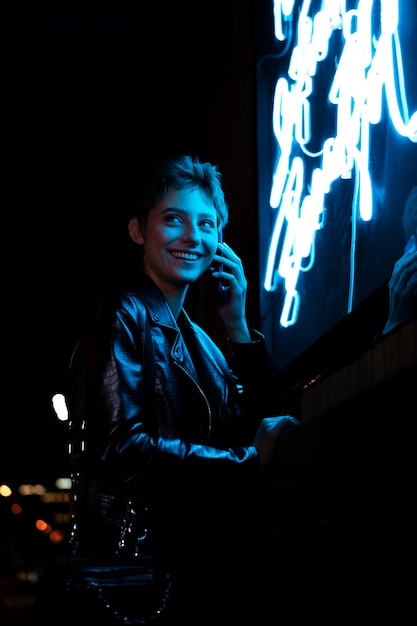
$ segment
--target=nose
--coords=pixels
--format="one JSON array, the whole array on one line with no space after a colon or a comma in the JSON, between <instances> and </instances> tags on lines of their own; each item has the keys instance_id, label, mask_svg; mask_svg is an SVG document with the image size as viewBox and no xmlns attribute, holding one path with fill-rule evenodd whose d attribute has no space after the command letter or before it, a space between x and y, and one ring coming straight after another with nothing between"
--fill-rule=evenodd
<instances>
[{"instance_id":1,"label":"nose","mask_svg":"<svg viewBox=\"0 0 417 626\"><path fill-rule=\"evenodd\" d=\"M199 243L201 239L200 232L197 224L190 223L186 223L184 227L181 237L181 239L187 242L190 242L194 244Z\"/></svg>"}]
</instances>

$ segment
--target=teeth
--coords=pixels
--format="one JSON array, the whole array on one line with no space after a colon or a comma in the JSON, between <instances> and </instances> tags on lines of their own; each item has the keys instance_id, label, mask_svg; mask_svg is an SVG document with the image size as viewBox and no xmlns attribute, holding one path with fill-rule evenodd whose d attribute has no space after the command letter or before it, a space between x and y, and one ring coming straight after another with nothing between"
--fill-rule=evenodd
<instances>
[{"instance_id":1,"label":"teeth","mask_svg":"<svg viewBox=\"0 0 417 626\"><path fill-rule=\"evenodd\" d=\"M183 258L189 260L196 260L198 259L198 255L193 253L177 252L172 252L173 256L177 257L178 258Z\"/></svg>"}]
</instances>

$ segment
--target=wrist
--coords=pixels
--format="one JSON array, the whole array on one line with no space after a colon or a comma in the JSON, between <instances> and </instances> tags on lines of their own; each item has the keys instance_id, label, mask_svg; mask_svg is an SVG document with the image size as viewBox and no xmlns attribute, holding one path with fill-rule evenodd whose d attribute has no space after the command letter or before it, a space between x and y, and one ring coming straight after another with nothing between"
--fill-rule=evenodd
<instances>
[{"instance_id":1,"label":"wrist","mask_svg":"<svg viewBox=\"0 0 417 626\"><path fill-rule=\"evenodd\" d=\"M228 328L226 329L229 339L234 343L249 343L252 341L250 332L247 326L245 325L239 328Z\"/></svg>"}]
</instances>

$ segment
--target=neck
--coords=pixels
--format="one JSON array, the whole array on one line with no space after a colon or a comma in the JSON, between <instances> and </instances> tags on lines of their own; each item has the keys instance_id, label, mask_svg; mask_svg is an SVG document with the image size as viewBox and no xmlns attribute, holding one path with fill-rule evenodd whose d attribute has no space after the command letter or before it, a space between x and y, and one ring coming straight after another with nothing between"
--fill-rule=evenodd
<instances>
[{"instance_id":1,"label":"neck","mask_svg":"<svg viewBox=\"0 0 417 626\"><path fill-rule=\"evenodd\" d=\"M171 310L173 317L177 320L183 306L185 294L173 296L172 294L167 294L164 290L163 292L165 297Z\"/></svg>"},{"instance_id":2,"label":"neck","mask_svg":"<svg viewBox=\"0 0 417 626\"><path fill-rule=\"evenodd\" d=\"M180 287L160 280L159 277L145 271L155 283L157 285L167 301L167 302L176 321L183 306L185 298L189 285L185 285Z\"/></svg>"}]
</instances>

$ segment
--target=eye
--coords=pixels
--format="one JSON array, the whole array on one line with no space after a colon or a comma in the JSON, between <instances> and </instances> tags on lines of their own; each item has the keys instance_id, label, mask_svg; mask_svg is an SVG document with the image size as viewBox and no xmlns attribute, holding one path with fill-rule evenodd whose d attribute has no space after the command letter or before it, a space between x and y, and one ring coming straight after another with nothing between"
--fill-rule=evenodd
<instances>
[{"instance_id":1,"label":"eye","mask_svg":"<svg viewBox=\"0 0 417 626\"><path fill-rule=\"evenodd\" d=\"M201 226L205 229L208 230L212 230L216 228L216 225L214 221L210 220L205 220L201 222Z\"/></svg>"},{"instance_id":2,"label":"eye","mask_svg":"<svg viewBox=\"0 0 417 626\"><path fill-rule=\"evenodd\" d=\"M165 214L164 217L164 221L168 223L179 223L182 221L180 217L176 214L172 213L173 214Z\"/></svg>"}]
</instances>

